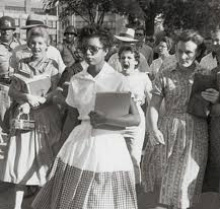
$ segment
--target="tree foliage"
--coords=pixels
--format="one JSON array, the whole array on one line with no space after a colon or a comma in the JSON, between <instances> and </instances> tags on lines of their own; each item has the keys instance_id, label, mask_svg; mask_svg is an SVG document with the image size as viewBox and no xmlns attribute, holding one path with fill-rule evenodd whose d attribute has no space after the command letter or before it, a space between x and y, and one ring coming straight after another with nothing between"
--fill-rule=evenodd
<instances>
[{"instance_id":1,"label":"tree foliage","mask_svg":"<svg viewBox=\"0 0 220 209\"><path fill-rule=\"evenodd\" d=\"M164 24L167 30L185 29L188 28L195 29L199 31L204 35L206 35L214 28L220 23L220 1L218 0L196 0L192 1L188 0L166 0L166 2L163 6L163 10Z\"/></svg>"},{"instance_id":2,"label":"tree foliage","mask_svg":"<svg viewBox=\"0 0 220 209\"><path fill-rule=\"evenodd\" d=\"M73 15L73 14L81 16L81 18L89 24L95 24L93 23L101 24L104 22L103 21L105 13L110 12L114 12L114 2L109 0L58 0L44 0L44 1L46 8L52 8L59 5L60 12L59 15L61 19L61 20L68 16Z\"/></svg>"},{"instance_id":3,"label":"tree foliage","mask_svg":"<svg viewBox=\"0 0 220 209\"><path fill-rule=\"evenodd\" d=\"M220 0L161 0L138 0L140 5L143 10L145 14L146 20L151 18L155 18L157 14L162 14L164 20L164 24L165 28L168 32L176 30L189 28L199 30L204 36L211 30L217 26L220 22Z\"/></svg>"},{"instance_id":4,"label":"tree foliage","mask_svg":"<svg viewBox=\"0 0 220 209\"><path fill-rule=\"evenodd\" d=\"M105 14L109 12L117 13L122 14L127 14L131 23L134 24L138 23L137 19L141 19L145 21L145 25L148 33L153 35L154 31L154 24L155 18L158 14L162 14L164 20L164 24L165 28L168 32L176 30L188 28L192 28L198 30L203 34L205 34L215 27L220 23L220 0L151 0L44 0L48 7L53 7L58 1L62 10L60 14L61 18L74 14L81 16L84 20L91 24L95 23L102 24Z\"/></svg>"}]
</instances>

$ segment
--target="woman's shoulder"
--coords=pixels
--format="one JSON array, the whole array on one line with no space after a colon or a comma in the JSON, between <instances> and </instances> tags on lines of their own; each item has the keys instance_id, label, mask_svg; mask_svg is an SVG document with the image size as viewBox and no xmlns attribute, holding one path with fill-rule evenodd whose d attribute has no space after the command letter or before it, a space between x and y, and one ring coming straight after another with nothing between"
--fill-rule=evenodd
<instances>
[{"instance_id":1,"label":"woman's shoulder","mask_svg":"<svg viewBox=\"0 0 220 209\"><path fill-rule=\"evenodd\" d=\"M195 73L202 74L210 74L214 73L210 70L201 65L200 63L196 62L195 65L196 63L195 72Z\"/></svg>"}]
</instances>

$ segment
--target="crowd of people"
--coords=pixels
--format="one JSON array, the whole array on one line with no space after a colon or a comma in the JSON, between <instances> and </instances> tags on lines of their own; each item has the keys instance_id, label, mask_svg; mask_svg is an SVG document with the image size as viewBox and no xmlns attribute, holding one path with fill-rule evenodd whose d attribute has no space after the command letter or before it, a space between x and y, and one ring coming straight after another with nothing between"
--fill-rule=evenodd
<instances>
[{"instance_id":1,"label":"crowd of people","mask_svg":"<svg viewBox=\"0 0 220 209\"><path fill-rule=\"evenodd\" d=\"M64 42L58 44L57 48L52 46L47 26L38 16L30 15L22 29L26 30L26 43L14 38L15 20L7 15L0 18L0 115L0 141L7 143L3 154L4 158L0 160L0 187L9 184L14 186L14 209L21 209L24 198L29 195L34 195L30 208L37 209L138 209L137 199L140 193L154 193L157 198L154 209L192 209L200 200L202 192L220 192L220 134L219 130L220 114L219 86L220 72L219 64L220 56L220 28L212 32L212 46L207 44L199 33L191 29L182 31L173 38L166 35L157 40L158 45L150 46L145 42L146 32L145 27L126 28L117 35L113 36L108 29L97 25L87 26L78 31L72 26L68 26L64 33ZM103 104L110 110L112 105L116 105L111 114L97 109L96 103L99 95L111 96L108 102L103 100ZM8 208L7 201L0 204L0 208ZM119 97L129 98L118 104Z\"/></svg>"}]
</instances>

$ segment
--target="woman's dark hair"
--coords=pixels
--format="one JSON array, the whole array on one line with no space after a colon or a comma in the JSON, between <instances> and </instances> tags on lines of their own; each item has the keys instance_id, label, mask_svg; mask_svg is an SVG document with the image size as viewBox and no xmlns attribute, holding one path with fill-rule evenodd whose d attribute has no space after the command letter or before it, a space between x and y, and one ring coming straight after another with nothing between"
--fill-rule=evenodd
<instances>
[{"instance_id":1,"label":"woman's dark hair","mask_svg":"<svg viewBox=\"0 0 220 209\"><path fill-rule=\"evenodd\" d=\"M196 31L191 29L187 29L183 31L176 37L175 41L176 45L179 41L186 42L191 41L195 43L197 46L197 52L199 52L199 54L197 56L196 60L199 61L201 60L201 57L204 52L205 46L204 42L204 38Z\"/></svg>"},{"instance_id":2,"label":"woman's dark hair","mask_svg":"<svg viewBox=\"0 0 220 209\"><path fill-rule=\"evenodd\" d=\"M122 53L126 51L126 52L128 51L134 54L134 57L138 64L134 67L137 68L138 68L138 67L140 63L140 53L136 48L135 46L124 46L120 47L118 52L119 60L120 58Z\"/></svg>"},{"instance_id":3,"label":"woman's dark hair","mask_svg":"<svg viewBox=\"0 0 220 209\"><path fill-rule=\"evenodd\" d=\"M169 52L171 50L173 46L173 42L171 38L167 36L165 36L161 38L159 44L161 42L165 42L167 46Z\"/></svg>"},{"instance_id":4,"label":"woman's dark hair","mask_svg":"<svg viewBox=\"0 0 220 209\"><path fill-rule=\"evenodd\" d=\"M113 41L113 37L109 29L104 27L102 27L98 25L93 25L91 26L87 26L81 29L79 35L79 46L82 46L85 39L94 38L92 37L97 37L99 38L101 43L103 44L103 48L105 49L109 49L112 45Z\"/></svg>"},{"instance_id":5,"label":"woman's dark hair","mask_svg":"<svg viewBox=\"0 0 220 209\"><path fill-rule=\"evenodd\" d=\"M204 40L203 38L198 32L191 29L189 29L182 31L175 39L175 43L178 43L179 41L186 42L191 41L195 43L198 47L199 48L201 44L202 44Z\"/></svg>"}]
</instances>

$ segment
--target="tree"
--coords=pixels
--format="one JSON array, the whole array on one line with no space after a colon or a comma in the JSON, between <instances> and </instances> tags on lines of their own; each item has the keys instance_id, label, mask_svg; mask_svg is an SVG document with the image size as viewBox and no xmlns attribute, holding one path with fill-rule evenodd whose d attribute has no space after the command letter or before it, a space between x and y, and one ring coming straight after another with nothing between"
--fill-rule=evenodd
<instances>
[{"instance_id":1,"label":"tree","mask_svg":"<svg viewBox=\"0 0 220 209\"><path fill-rule=\"evenodd\" d=\"M220 23L220 1L218 0L196 0L192 1L188 0L166 0L166 1L163 6L163 16L165 21L164 22L165 28L169 31L188 28L195 29L199 31L204 35L214 28L215 27Z\"/></svg>"},{"instance_id":2,"label":"tree","mask_svg":"<svg viewBox=\"0 0 220 209\"><path fill-rule=\"evenodd\" d=\"M113 1L107 0L57 0L44 0L45 6L48 9L53 8L59 5L59 7L61 11L59 15L60 15L61 20L67 17L68 16L75 14L75 15L79 15L83 20L89 24L95 24L93 23L101 24L103 23L104 17L106 13L111 11L114 12L114 5Z\"/></svg>"},{"instance_id":3,"label":"tree","mask_svg":"<svg viewBox=\"0 0 220 209\"><path fill-rule=\"evenodd\" d=\"M70 0L45 0L48 6L54 6L58 1L62 9L61 18L63 18L69 15L74 14L81 16L84 20L90 24L96 23L101 24L103 23L103 20L106 13L110 12L128 15L128 20L130 21L130 25L136 27L139 23L139 19L144 20L148 35L154 35L154 25L155 19L160 13L164 20L164 24L165 30L169 33L173 31L188 28L192 28L200 31L204 35L220 23L220 0L151 0Z\"/></svg>"}]
</instances>

